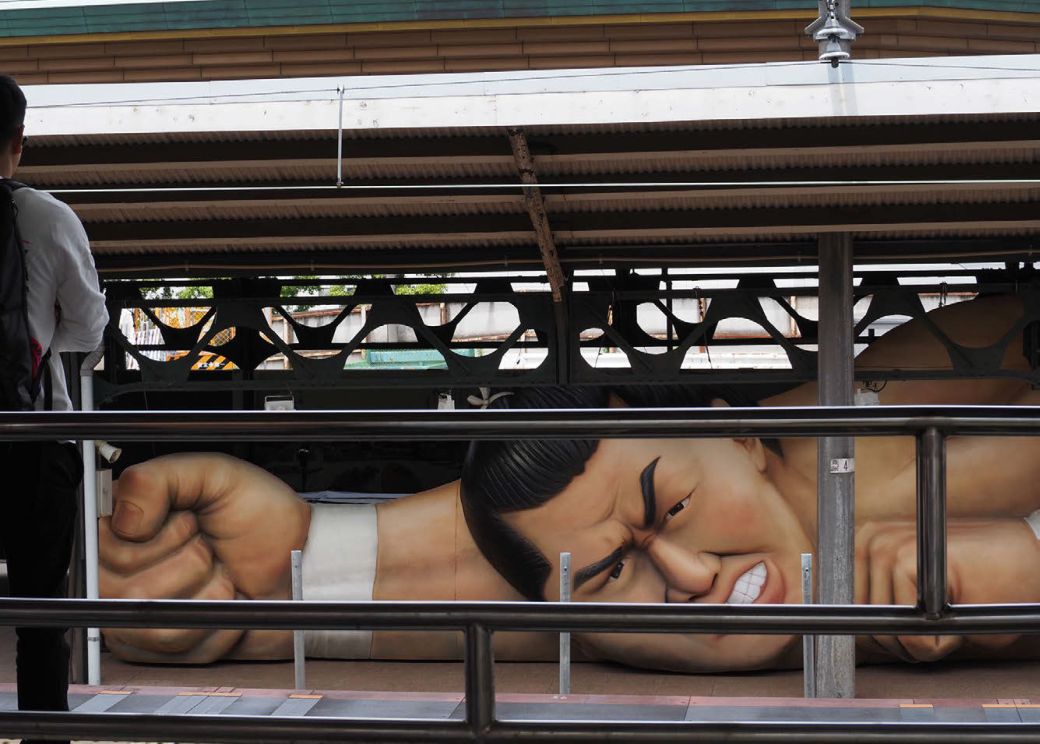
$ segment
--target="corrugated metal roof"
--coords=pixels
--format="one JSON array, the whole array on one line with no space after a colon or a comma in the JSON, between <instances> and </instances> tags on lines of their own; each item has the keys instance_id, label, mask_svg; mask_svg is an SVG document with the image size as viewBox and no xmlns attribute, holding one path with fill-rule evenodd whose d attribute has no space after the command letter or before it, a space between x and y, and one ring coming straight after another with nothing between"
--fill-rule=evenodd
<instances>
[{"instance_id":1,"label":"corrugated metal roof","mask_svg":"<svg viewBox=\"0 0 1040 744\"><path fill-rule=\"evenodd\" d=\"M299 220L339 217L416 216L437 215L462 216L480 214L526 214L523 199L521 195L469 195L462 197L432 194L424 197L369 197L328 199L300 199L296 198L213 201L197 200L178 202L168 202L79 204L75 208L81 219L91 223L208 221L213 220L249 220L262 214L266 219Z\"/></svg>"},{"instance_id":2,"label":"corrugated metal roof","mask_svg":"<svg viewBox=\"0 0 1040 744\"><path fill-rule=\"evenodd\" d=\"M526 133L553 238L564 266L711 263L770 250L772 260L803 260L804 249L778 250L775 244L803 245L821 231L847 231L875 243L899 243L899 251L875 245L873 255L912 259L938 252L971 253L972 240L985 238L987 256L1001 240L1009 255L1029 253L1040 243L1040 184L1027 182L1040 172L1040 114L1013 116L878 119L869 125L799 122L799 127L690 126L560 127ZM31 139L20 176L34 185L53 187L180 187L189 191L61 193L83 219L102 271L235 264L274 266L488 267L539 266L540 254L506 132L484 128L418 137L410 130L352 142L371 154L344 162L345 190L332 188L336 158L307 156L334 143L307 133L300 136L223 133L203 141L199 136L52 138ZM641 187L623 182L785 182L781 185ZM316 191L292 191L293 184L327 187ZM856 183L878 181L932 180L937 183ZM214 185L242 187L242 191L206 190ZM552 181L584 182L588 185L552 186ZM440 185L446 188L415 190L408 185ZM284 185L284 189L256 190L259 185ZM514 188L481 188L489 182Z\"/></svg>"}]
</instances>

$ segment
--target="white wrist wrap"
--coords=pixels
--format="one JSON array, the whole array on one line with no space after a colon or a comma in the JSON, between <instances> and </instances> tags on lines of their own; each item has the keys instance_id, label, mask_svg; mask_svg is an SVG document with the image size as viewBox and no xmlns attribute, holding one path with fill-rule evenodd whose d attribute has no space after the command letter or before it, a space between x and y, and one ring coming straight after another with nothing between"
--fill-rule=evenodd
<instances>
[{"instance_id":1,"label":"white wrist wrap","mask_svg":"<svg viewBox=\"0 0 1040 744\"><path fill-rule=\"evenodd\" d=\"M302 571L304 600L329 601L357 600L368 601L372 599L377 555L377 526L375 505L313 503L308 538L303 552ZM371 655L372 632L368 630L343 630L339 631L306 631L305 636L306 656L315 658L368 659Z\"/></svg>"},{"instance_id":2,"label":"white wrist wrap","mask_svg":"<svg viewBox=\"0 0 1040 744\"><path fill-rule=\"evenodd\" d=\"M1040 539L1040 510L1036 510L1026 517L1024 517L1024 520L1031 529L1039 541Z\"/></svg>"}]
</instances>

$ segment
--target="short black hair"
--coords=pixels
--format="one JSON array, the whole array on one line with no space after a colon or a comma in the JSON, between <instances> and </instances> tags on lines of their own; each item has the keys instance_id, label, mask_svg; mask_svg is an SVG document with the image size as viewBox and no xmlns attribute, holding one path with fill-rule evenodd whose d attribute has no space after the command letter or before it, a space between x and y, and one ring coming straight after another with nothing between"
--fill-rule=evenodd
<instances>
[{"instance_id":1,"label":"short black hair","mask_svg":"<svg viewBox=\"0 0 1040 744\"><path fill-rule=\"evenodd\" d=\"M584 471L586 463L598 446L599 440L539 440L479 441L471 443L464 462L460 487L462 505L467 524L477 546L498 573L526 598L535 601L545 601L545 585L551 569L551 563L532 543L506 524L503 514L535 508L547 502L563 491L573 479ZM684 385L606 387L557 386L525 388L497 399L490 407L519 409L532 408L608 408L612 393L632 407L705 407L716 397L733 406L754 406L758 403L738 388L726 386ZM763 440L763 444L779 453L779 444L774 440Z\"/></svg>"},{"instance_id":2,"label":"short black hair","mask_svg":"<svg viewBox=\"0 0 1040 744\"><path fill-rule=\"evenodd\" d=\"M23 126L26 108L26 99L21 89L12 77L5 75L0 75L0 144L5 144L9 142L19 128Z\"/></svg>"}]
</instances>

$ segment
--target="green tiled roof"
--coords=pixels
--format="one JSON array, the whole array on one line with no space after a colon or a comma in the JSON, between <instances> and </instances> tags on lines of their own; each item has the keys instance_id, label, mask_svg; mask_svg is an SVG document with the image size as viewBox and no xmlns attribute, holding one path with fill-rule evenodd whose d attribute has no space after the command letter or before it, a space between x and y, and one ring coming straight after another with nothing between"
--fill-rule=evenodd
<instances>
[{"instance_id":1,"label":"green tiled roof","mask_svg":"<svg viewBox=\"0 0 1040 744\"><path fill-rule=\"evenodd\" d=\"M169 2L9 10L0 12L0 36L8 37L160 31L339 24L554 17L575 17L600 15L816 9L816 0L647 0L639 2L616 0L201 0L197 2ZM1040 0L862 0L853 0L853 10L864 8L925 7L1040 13Z\"/></svg>"}]
</instances>

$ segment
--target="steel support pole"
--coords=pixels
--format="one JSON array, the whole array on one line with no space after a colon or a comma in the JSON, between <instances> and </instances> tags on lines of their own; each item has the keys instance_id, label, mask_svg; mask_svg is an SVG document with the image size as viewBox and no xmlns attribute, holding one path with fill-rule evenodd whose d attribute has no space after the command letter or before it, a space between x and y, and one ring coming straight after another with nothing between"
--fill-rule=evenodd
<instances>
[{"instance_id":1,"label":"steel support pole","mask_svg":"<svg viewBox=\"0 0 1040 744\"><path fill-rule=\"evenodd\" d=\"M934 427L930 427L917 437L917 512L918 534L917 546L918 576L918 606L925 611L927 618L939 618L947 606L946 536L946 452L944 435Z\"/></svg>"},{"instance_id":2,"label":"steel support pole","mask_svg":"<svg viewBox=\"0 0 1040 744\"><path fill-rule=\"evenodd\" d=\"M852 604L854 588L854 439L849 436L821 437L818 441L818 601L822 604ZM818 403L822 406L849 406L853 404L853 301L852 242L850 234L819 235L819 304ZM818 636L816 644L816 694L825 698L851 698L855 696L855 639L850 636Z\"/></svg>"},{"instance_id":3,"label":"steel support pole","mask_svg":"<svg viewBox=\"0 0 1040 744\"><path fill-rule=\"evenodd\" d=\"M466 719L473 734L479 738L489 730L494 722L495 710L495 697L493 673L492 631L480 624L471 624L466 631L465 682L465 701Z\"/></svg>"}]
</instances>

